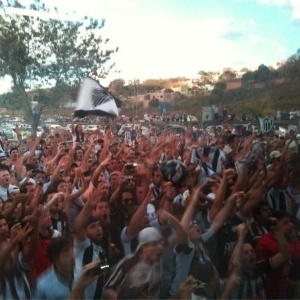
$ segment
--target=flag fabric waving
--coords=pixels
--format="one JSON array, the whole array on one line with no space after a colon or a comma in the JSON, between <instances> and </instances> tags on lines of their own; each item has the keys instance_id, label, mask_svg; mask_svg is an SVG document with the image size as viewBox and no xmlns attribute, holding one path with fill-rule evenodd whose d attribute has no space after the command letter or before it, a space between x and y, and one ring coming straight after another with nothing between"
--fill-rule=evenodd
<instances>
[{"instance_id":1,"label":"flag fabric waving","mask_svg":"<svg viewBox=\"0 0 300 300\"><path fill-rule=\"evenodd\" d=\"M193 163L199 163L201 160L201 164L205 172L206 176L213 176L221 173L223 161L225 161L225 156L223 152L217 147L214 147L209 146L205 147L199 147L195 149L192 149L192 152L190 162Z\"/></svg>"},{"instance_id":2,"label":"flag fabric waving","mask_svg":"<svg viewBox=\"0 0 300 300\"><path fill-rule=\"evenodd\" d=\"M115 97L111 94L95 80L90 78L85 78L82 83L78 96L77 100L77 104L74 112L74 116L82 118L88 115L109 116L118 117L119 113L119 109L121 105L121 101Z\"/></svg>"}]
</instances>

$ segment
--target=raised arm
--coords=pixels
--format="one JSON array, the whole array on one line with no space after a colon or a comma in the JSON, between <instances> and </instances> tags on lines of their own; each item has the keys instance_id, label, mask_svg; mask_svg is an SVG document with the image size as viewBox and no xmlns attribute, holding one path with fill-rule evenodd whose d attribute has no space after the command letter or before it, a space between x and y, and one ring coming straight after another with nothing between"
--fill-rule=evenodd
<instances>
[{"instance_id":1,"label":"raised arm","mask_svg":"<svg viewBox=\"0 0 300 300\"><path fill-rule=\"evenodd\" d=\"M271 256L270 263L273 270L277 268L283 264L284 262L290 258L290 254L288 244L286 239L284 235L280 229L279 228L276 222L276 219L274 219L274 226L270 228L277 240L279 248L279 252L272 257Z\"/></svg>"},{"instance_id":2,"label":"raised arm","mask_svg":"<svg viewBox=\"0 0 300 300\"><path fill-rule=\"evenodd\" d=\"M18 251L17 247L22 243L26 241L28 238L29 233L33 230L29 223L23 228L22 228L20 223L16 223L11 229L11 237L7 244L0 252L0 270L1 274L5 274L7 271L6 265L11 262L10 255L11 257L12 253L17 253L13 251Z\"/></svg>"},{"instance_id":3,"label":"raised arm","mask_svg":"<svg viewBox=\"0 0 300 300\"><path fill-rule=\"evenodd\" d=\"M147 209L147 204L150 202L152 194L151 190L149 190L146 196L133 215L130 220L128 225L126 229L126 235L131 238L133 238L137 235L141 228L141 223L142 221L145 217Z\"/></svg>"},{"instance_id":4,"label":"raised arm","mask_svg":"<svg viewBox=\"0 0 300 300\"><path fill-rule=\"evenodd\" d=\"M96 194L96 190L93 184L90 182L89 186L85 193L85 196L87 200L81 211L77 217L76 218L73 225L73 230L75 239L80 242L80 241L85 240L84 239L86 235L86 231L85 230L88 219L91 215L92 211L95 207L98 201L99 195Z\"/></svg>"},{"instance_id":5,"label":"raised arm","mask_svg":"<svg viewBox=\"0 0 300 300\"><path fill-rule=\"evenodd\" d=\"M179 220L170 213L164 210L162 210L162 212L158 214L160 214L160 218L167 220L168 222L172 227L175 231L168 239L168 246L171 247L172 247L177 244L183 244L187 242L188 238L187 230L184 227Z\"/></svg>"},{"instance_id":6,"label":"raised arm","mask_svg":"<svg viewBox=\"0 0 300 300\"><path fill-rule=\"evenodd\" d=\"M100 277L93 275L92 269L99 265L99 262L94 262L84 266L79 278L78 279L75 283L67 299L68 300L80 299L84 299L85 297L84 292L85 294L85 288L90 285L93 281L95 281Z\"/></svg>"},{"instance_id":7,"label":"raised arm","mask_svg":"<svg viewBox=\"0 0 300 300\"><path fill-rule=\"evenodd\" d=\"M34 212L29 218L29 223L28 221L29 226L27 232L30 232L30 235L28 235L28 239L23 244L23 259L22 257L23 262L27 263L28 264L32 263L36 249L39 237L39 225L44 213L41 207L38 207ZM26 220L26 216L24 219Z\"/></svg>"},{"instance_id":8,"label":"raised arm","mask_svg":"<svg viewBox=\"0 0 300 300\"><path fill-rule=\"evenodd\" d=\"M248 217L250 216L253 208L257 203L263 200L264 193L266 192L267 186L265 173L266 172L262 171L258 174L256 181L253 185L247 192L245 196L245 200L246 200L240 211L241 212L243 216Z\"/></svg>"},{"instance_id":9,"label":"raised arm","mask_svg":"<svg viewBox=\"0 0 300 300\"><path fill-rule=\"evenodd\" d=\"M101 162L96 169L93 174L91 182L92 181L95 187L96 185L97 187L98 181L98 180L101 174L104 170L106 166L107 166L111 159L111 158L112 157L108 156L104 158Z\"/></svg>"},{"instance_id":10,"label":"raised arm","mask_svg":"<svg viewBox=\"0 0 300 300\"><path fill-rule=\"evenodd\" d=\"M189 225L194 216L196 212L196 209L198 202L201 187L199 186L193 190L191 196L188 206L186 207L183 215L180 222L184 229L188 231Z\"/></svg>"},{"instance_id":11,"label":"raised arm","mask_svg":"<svg viewBox=\"0 0 300 300\"><path fill-rule=\"evenodd\" d=\"M99 158L99 161L104 161L107 156L110 142L111 138L111 134L109 130L104 134L103 141L103 148L101 150Z\"/></svg>"},{"instance_id":12,"label":"raised arm","mask_svg":"<svg viewBox=\"0 0 300 300\"><path fill-rule=\"evenodd\" d=\"M213 231L218 231L232 212L234 208L235 202L236 204L237 199L243 199L244 197L244 193L242 192L238 192L229 196L226 200L225 204L223 204L223 207L218 213L215 217L211 225L211 227L215 230Z\"/></svg>"},{"instance_id":13,"label":"raised arm","mask_svg":"<svg viewBox=\"0 0 300 300\"><path fill-rule=\"evenodd\" d=\"M216 193L216 196L213 203L211 208L209 212L210 219L213 220L217 214L222 208L223 207L223 203L225 199L227 191L229 179L230 181L236 172L232 169L226 169L224 170L223 171L223 175L222 177Z\"/></svg>"}]
</instances>

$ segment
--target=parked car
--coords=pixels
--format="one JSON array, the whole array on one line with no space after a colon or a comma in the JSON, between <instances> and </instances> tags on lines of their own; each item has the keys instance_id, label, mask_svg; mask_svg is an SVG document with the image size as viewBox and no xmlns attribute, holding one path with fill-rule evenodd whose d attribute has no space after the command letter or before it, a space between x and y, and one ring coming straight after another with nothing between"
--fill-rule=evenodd
<instances>
[{"instance_id":1,"label":"parked car","mask_svg":"<svg viewBox=\"0 0 300 300\"><path fill-rule=\"evenodd\" d=\"M18 139L17 133L15 132L13 128L9 127L2 127L0 131L0 135L5 138L5 139L9 141L16 140Z\"/></svg>"},{"instance_id":2,"label":"parked car","mask_svg":"<svg viewBox=\"0 0 300 300\"><path fill-rule=\"evenodd\" d=\"M186 133L187 127L182 125L174 124L168 124L164 126L163 131L166 132L166 131L174 135L184 135Z\"/></svg>"},{"instance_id":3,"label":"parked car","mask_svg":"<svg viewBox=\"0 0 300 300\"><path fill-rule=\"evenodd\" d=\"M194 123L198 122L198 121L197 117L196 117L192 115L187 115L187 121L190 122L196 122Z\"/></svg>"},{"instance_id":4,"label":"parked car","mask_svg":"<svg viewBox=\"0 0 300 300\"><path fill-rule=\"evenodd\" d=\"M94 125L90 124L91 125L84 125L84 130L87 131L94 131L99 129L99 126L98 125Z\"/></svg>"},{"instance_id":5,"label":"parked car","mask_svg":"<svg viewBox=\"0 0 300 300\"><path fill-rule=\"evenodd\" d=\"M32 134L32 130L31 126L26 126L28 127L24 127L23 133L25 137L25 135L30 135ZM38 126L36 134L37 137L41 137L41 136L43 132L43 130L41 126Z\"/></svg>"}]
</instances>

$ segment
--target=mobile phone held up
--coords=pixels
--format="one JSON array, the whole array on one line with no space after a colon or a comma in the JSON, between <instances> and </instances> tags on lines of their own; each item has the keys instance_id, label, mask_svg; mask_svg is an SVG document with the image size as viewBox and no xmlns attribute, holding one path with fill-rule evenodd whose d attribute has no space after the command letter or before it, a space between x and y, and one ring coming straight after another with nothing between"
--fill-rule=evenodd
<instances>
[{"instance_id":1,"label":"mobile phone held up","mask_svg":"<svg viewBox=\"0 0 300 300\"><path fill-rule=\"evenodd\" d=\"M99 264L95 267L90 270L90 274L94 276L96 276L101 275L105 273L109 270L109 265L105 263L103 264L99 263L101 264Z\"/></svg>"}]
</instances>

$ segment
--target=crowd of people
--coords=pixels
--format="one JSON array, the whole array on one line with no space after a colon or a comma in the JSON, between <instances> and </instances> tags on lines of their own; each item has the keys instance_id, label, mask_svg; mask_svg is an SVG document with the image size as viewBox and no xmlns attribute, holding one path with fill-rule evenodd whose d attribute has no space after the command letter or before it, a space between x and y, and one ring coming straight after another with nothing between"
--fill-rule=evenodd
<instances>
[{"instance_id":1,"label":"crowd of people","mask_svg":"<svg viewBox=\"0 0 300 300\"><path fill-rule=\"evenodd\" d=\"M117 136L112 125L85 133L82 124L72 124L71 133L59 128L34 139L28 134L25 149L20 141L16 145L1 140L0 162L0 299L274 299L298 299L300 295L300 180L299 144L293 131L279 138L271 130L268 134L236 132L230 125L217 132L195 136L189 129L181 136L164 131L158 136L145 136L138 130L130 142Z\"/></svg>"}]
</instances>

